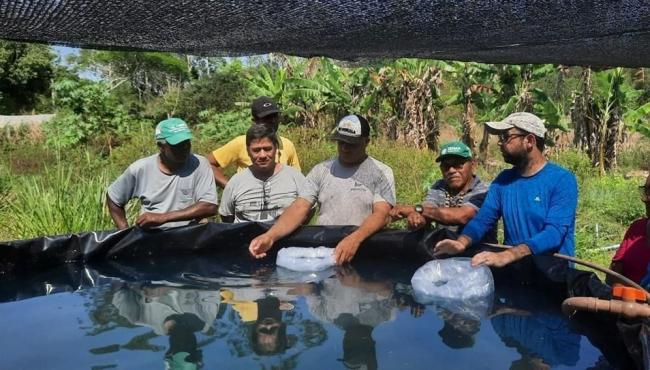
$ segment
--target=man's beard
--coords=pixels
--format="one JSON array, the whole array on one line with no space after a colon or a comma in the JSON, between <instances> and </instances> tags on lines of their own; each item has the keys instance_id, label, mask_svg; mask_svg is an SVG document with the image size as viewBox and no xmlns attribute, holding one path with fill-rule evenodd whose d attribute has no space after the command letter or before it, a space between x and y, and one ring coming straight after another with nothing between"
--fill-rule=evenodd
<instances>
[{"instance_id":1,"label":"man's beard","mask_svg":"<svg viewBox=\"0 0 650 370\"><path fill-rule=\"evenodd\" d=\"M523 167L527 164L528 160L526 153L522 151L523 152L513 153L508 153L504 151L502 151L502 155L505 162L511 164L515 167L519 168Z\"/></svg>"},{"instance_id":2,"label":"man's beard","mask_svg":"<svg viewBox=\"0 0 650 370\"><path fill-rule=\"evenodd\" d=\"M165 164L176 168L179 168L185 165L185 164L189 158L189 153L186 155L175 156L174 154L168 154L164 152L160 153L162 159Z\"/></svg>"}]
</instances>

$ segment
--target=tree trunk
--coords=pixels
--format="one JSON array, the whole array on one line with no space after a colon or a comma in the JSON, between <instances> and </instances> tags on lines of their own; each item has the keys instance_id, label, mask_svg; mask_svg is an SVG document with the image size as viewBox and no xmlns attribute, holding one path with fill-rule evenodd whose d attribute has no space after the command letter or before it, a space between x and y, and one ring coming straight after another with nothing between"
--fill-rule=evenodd
<instances>
[{"instance_id":1,"label":"tree trunk","mask_svg":"<svg viewBox=\"0 0 650 370\"><path fill-rule=\"evenodd\" d=\"M465 100L465 109L462 118L462 128L463 132L462 139L465 144L471 149L473 153L476 153L476 145L473 134L476 125L475 120L475 115L471 98L471 91L468 90L466 93Z\"/></svg>"}]
</instances>

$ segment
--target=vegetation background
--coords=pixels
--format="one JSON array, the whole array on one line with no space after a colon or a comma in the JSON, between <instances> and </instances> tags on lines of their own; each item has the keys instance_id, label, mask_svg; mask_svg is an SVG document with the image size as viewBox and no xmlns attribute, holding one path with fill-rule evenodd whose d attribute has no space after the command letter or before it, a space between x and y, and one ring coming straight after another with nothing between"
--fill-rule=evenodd
<instances>
[{"instance_id":1,"label":"vegetation background","mask_svg":"<svg viewBox=\"0 0 650 370\"><path fill-rule=\"evenodd\" d=\"M0 41L0 115L54 113L54 118L41 125L5 125L0 117L0 241L113 228L104 203L105 189L134 159L156 152L152 129L159 120L173 116L184 118L196 132L194 151L203 155L245 131L250 123L249 101L264 94L277 100L283 109L282 132L296 144L305 174L318 162L335 154L335 146L327 139L337 118L347 113L358 113L368 117L374 129L370 153L392 167L396 176L398 202L408 204L420 203L428 187L440 174L434 161L439 143L461 137L480 157L479 175L490 181L505 165L494 143L483 131L481 122L501 119L515 111L530 111L545 119L550 132L549 158L572 170L578 178L580 192L576 235L578 256L607 265L613 251L602 248L619 243L628 224L646 213L637 191L650 165L650 84L645 69L615 68L604 70L556 65L493 65L464 62L410 59L380 60L351 63L322 58L303 59L274 54L234 59L146 52L123 52L82 50L61 61L50 46ZM132 201L129 213L134 217L139 206Z\"/></svg>"}]
</instances>

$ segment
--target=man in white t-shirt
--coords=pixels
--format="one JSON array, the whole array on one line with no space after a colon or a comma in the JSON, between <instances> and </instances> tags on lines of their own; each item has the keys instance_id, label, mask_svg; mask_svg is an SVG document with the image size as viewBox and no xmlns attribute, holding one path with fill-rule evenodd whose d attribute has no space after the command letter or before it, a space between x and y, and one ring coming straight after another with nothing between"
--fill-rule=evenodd
<instances>
[{"instance_id":1,"label":"man in white t-shirt","mask_svg":"<svg viewBox=\"0 0 650 370\"><path fill-rule=\"evenodd\" d=\"M334 254L338 264L349 262L354 256L363 241L387 225L390 220L389 213L395 202L395 189L393 173L388 166L367 155L366 150L369 141L370 127L366 119L357 115L349 115L339 121L333 138L338 143L338 156L317 164L307 176L307 185L300 193L298 197L277 221L271 229L251 241L249 251L255 258L263 258L276 241L291 233L304 221L315 202L319 205L317 225L354 225L358 227L355 231L340 241L336 247Z\"/></svg>"}]
</instances>

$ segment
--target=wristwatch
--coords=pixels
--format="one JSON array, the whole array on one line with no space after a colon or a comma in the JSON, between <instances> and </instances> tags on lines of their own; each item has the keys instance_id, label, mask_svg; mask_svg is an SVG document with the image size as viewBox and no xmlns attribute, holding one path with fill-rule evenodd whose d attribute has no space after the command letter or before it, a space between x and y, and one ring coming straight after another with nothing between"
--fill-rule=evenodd
<instances>
[{"instance_id":1,"label":"wristwatch","mask_svg":"<svg viewBox=\"0 0 650 370\"><path fill-rule=\"evenodd\" d=\"M422 214L424 210L422 205L420 204L416 204L414 207L415 212L418 212L416 213Z\"/></svg>"}]
</instances>

